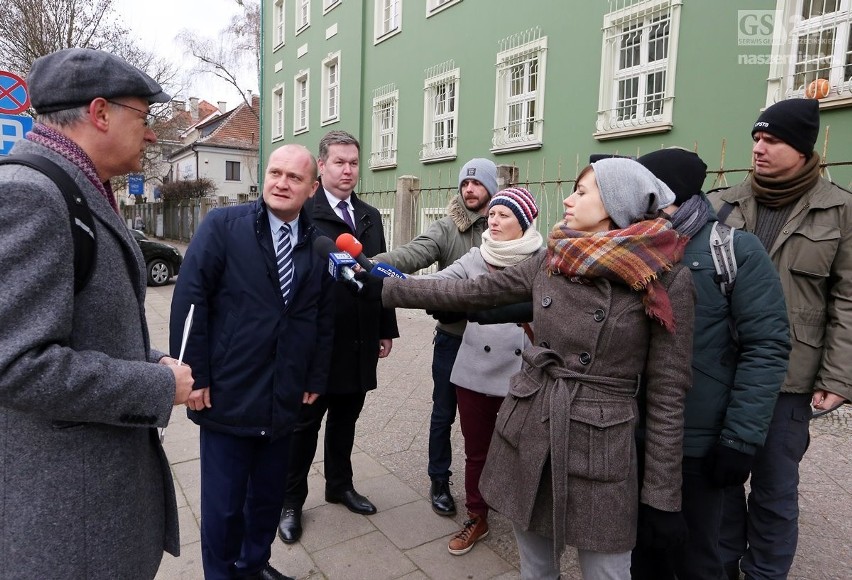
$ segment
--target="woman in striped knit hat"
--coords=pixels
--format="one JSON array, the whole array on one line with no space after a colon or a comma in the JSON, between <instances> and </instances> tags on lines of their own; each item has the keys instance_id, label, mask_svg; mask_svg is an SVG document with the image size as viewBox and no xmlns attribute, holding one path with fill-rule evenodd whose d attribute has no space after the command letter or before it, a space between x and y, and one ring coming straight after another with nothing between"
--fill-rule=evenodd
<instances>
[{"instance_id":1,"label":"woman in striped knit hat","mask_svg":"<svg viewBox=\"0 0 852 580\"><path fill-rule=\"evenodd\" d=\"M521 369L522 353L531 343L532 334L529 326L511 323L482 325L472 322L467 325L450 379L456 387L459 416L465 444L465 480L466 506L469 516L462 528L449 542L448 549L452 555L464 555L479 541L490 533L487 520L489 508L479 490L479 481L500 406L508 391L510 377ZM488 211L488 227L482 234L482 243L447 268L427 277L447 279L464 279L473 278L517 264L543 252L543 238L532 223L538 214L538 206L529 190L517 187L501 190L492 197Z\"/></svg>"}]
</instances>

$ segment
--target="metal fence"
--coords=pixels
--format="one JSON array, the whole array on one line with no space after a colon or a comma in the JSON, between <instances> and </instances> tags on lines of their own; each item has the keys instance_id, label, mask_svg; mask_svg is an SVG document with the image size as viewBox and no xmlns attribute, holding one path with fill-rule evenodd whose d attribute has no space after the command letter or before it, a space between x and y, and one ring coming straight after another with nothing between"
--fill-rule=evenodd
<instances>
[{"instance_id":1,"label":"metal fence","mask_svg":"<svg viewBox=\"0 0 852 580\"><path fill-rule=\"evenodd\" d=\"M377 172L362 176L358 189L360 198L380 211L389 248L403 244L427 229L431 223L444 216L448 203L457 192L458 169L437 168L432 170L426 165L421 176L404 175L399 177L391 172ZM517 185L527 188L535 197L540 209L537 226L543 235L556 223L562 219L564 209L561 201L573 190L576 176L588 161L578 157L570 161L544 159L536 163L498 165L498 187ZM208 212L216 207L254 201L254 197L243 196L235 201L222 196L217 198L188 199L177 203L147 203L123 207L123 214L129 226L141 220L148 235L188 242ZM718 169L709 169L704 190L733 185L747 178L751 171L751 167L725 168L726 143L722 141ZM852 161L825 161L821 165L824 176L830 179L832 169L841 168L844 175L848 175ZM828 157L828 139L827 134L821 155L824 161ZM838 185L852 189L852 181ZM637 151L630 153L637 156L647 152Z\"/></svg>"}]
</instances>

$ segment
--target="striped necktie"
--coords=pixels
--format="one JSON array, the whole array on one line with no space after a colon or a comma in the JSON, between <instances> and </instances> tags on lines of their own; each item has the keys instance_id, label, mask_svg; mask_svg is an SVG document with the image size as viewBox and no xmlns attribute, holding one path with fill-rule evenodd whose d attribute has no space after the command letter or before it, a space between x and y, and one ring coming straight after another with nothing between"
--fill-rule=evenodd
<instances>
[{"instance_id":1,"label":"striped necktie","mask_svg":"<svg viewBox=\"0 0 852 580\"><path fill-rule=\"evenodd\" d=\"M279 279L282 295L286 302L290 294L293 277L292 247L290 237L291 227L285 223L280 227L276 255Z\"/></svg>"}]
</instances>

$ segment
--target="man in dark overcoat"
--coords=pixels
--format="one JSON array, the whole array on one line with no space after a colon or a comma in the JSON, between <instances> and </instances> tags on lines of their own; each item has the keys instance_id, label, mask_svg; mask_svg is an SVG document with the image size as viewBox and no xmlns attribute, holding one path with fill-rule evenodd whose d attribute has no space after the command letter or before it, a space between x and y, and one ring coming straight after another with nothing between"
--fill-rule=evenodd
<instances>
[{"instance_id":1,"label":"man in dark overcoat","mask_svg":"<svg viewBox=\"0 0 852 580\"><path fill-rule=\"evenodd\" d=\"M376 367L379 359L390 355L393 339L399 336L394 309L382 309L375 301L368 301L354 295L343 281L333 285L336 308L334 345L327 389L312 405L303 405L294 433L290 467L286 484L286 495L279 526L279 535L285 543L296 543L302 534L301 511L308 493L308 473L315 454L321 423L327 412L324 445L325 498L328 502L344 504L351 512L367 515L377 511L369 500L354 489L351 456L354 443L355 427L368 391L377 388ZM345 131L331 131L320 140L318 164L321 173L322 187L305 207L318 229L333 240L343 233L353 234L362 244L364 256L371 256L387 250L380 214L377 209L360 200L353 191L358 182L360 145L355 137Z\"/></svg>"},{"instance_id":2,"label":"man in dark overcoat","mask_svg":"<svg viewBox=\"0 0 852 580\"><path fill-rule=\"evenodd\" d=\"M327 261L316 254L313 247L318 234L303 206L318 188L316 160L304 146L289 144L272 151L265 172L262 200L210 211L190 243L173 296L170 330L172 352L179 351L184 319L194 304L194 321L185 356L196 371L196 384L187 402L189 418L200 425L201 488L201 550L205 580L240 578L279 580L287 578L268 563L283 502L291 436L301 405L313 403L326 386L333 331L332 279L327 270Z\"/></svg>"}]
</instances>

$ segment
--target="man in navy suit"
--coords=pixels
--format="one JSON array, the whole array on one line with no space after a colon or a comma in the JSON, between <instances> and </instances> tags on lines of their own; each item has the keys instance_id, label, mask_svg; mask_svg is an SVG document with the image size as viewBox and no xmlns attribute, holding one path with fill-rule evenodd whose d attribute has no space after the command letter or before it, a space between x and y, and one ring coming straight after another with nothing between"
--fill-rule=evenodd
<instances>
[{"instance_id":1,"label":"man in navy suit","mask_svg":"<svg viewBox=\"0 0 852 580\"><path fill-rule=\"evenodd\" d=\"M195 305L194 323L184 358L196 370L194 389L187 403L189 418L200 426L201 467L202 559L206 579L252 578L273 580L287 578L268 563L283 502L292 431L301 405L312 403L325 389L330 361L334 322L331 278L326 269L327 262L315 253L312 246L318 234L302 207L318 188L316 161L306 148L288 144L271 153L265 175L261 201L215 210L206 216L188 249L173 296L170 332L172 353L179 351L184 321L191 304Z\"/></svg>"}]
</instances>

